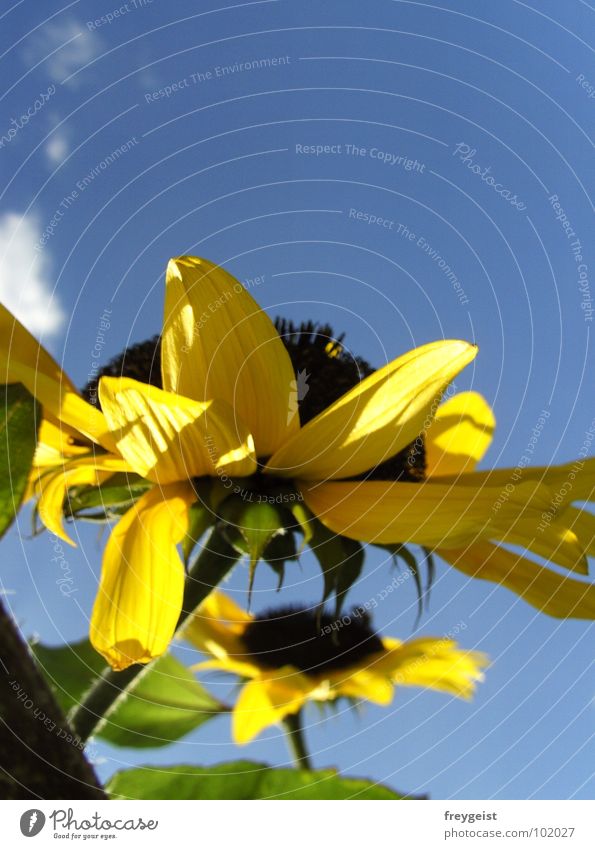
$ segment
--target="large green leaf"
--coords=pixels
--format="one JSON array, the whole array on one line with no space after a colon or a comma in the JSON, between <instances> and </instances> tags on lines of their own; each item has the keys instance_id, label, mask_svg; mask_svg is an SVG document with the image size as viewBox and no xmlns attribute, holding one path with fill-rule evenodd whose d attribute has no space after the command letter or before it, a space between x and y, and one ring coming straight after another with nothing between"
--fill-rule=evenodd
<instances>
[{"instance_id":1,"label":"large green leaf","mask_svg":"<svg viewBox=\"0 0 595 849\"><path fill-rule=\"evenodd\" d=\"M74 706L78 704L83 695L97 679L105 668L105 662L101 655L97 653L88 640L83 640L77 643L69 644L56 647L51 647L38 643L32 645L32 652L37 659L38 663L53 689L57 699L65 714Z\"/></svg>"},{"instance_id":2,"label":"large green leaf","mask_svg":"<svg viewBox=\"0 0 595 849\"><path fill-rule=\"evenodd\" d=\"M171 655L163 655L145 674L140 676L138 683L124 700L120 702L98 735L120 746L149 747L165 745L182 737L225 709L223 705L214 699L196 680L190 671Z\"/></svg>"},{"instance_id":3,"label":"large green leaf","mask_svg":"<svg viewBox=\"0 0 595 849\"><path fill-rule=\"evenodd\" d=\"M366 800L395 800L407 798L385 786L362 779L341 777L333 770L311 771L291 769L275 769L264 764L246 761L237 761L214 766L190 766L144 767L118 772L110 780L106 789L113 798L199 800L227 799L240 800L254 799L331 800L359 799Z\"/></svg>"},{"instance_id":4,"label":"large green leaf","mask_svg":"<svg viewBox=\"0 0 595 849\"><path fill-rule=\"evenodd\" d=\"M162 746L180 738L227 708L212 697L196 680L190 671L171 655L164 655L141 675L125 697L121 699L97 735L117 745L133 747L153 747ZM80 702L82 696L96 680L105 667L104 661L86 640L77 644L52 648L40 645L33 646L33 650L63 709L67 712Z\"/></svg>"},{"instance_id":5,"label":"large green leaf","mask_svg":"<svg viewBox=\"0 0 595 849\"><path fill-rule=\"evenodd\" d=\"M41 415L40 407L27 390L20 383L0 386L0 538L13 522L19 508L26 488L37 440L37 429Z\"/></svg>"}]
</instances>

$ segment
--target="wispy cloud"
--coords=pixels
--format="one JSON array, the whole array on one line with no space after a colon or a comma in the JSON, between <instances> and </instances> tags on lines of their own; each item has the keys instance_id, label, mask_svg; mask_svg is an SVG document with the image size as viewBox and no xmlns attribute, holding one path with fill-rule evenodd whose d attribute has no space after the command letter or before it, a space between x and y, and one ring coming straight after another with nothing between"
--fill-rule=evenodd
<instances>
[{"instance_id":1,"label":"wispy cloud","mask_svg":"<svg viewBox=\"0 0 595 849\"><path fill-rule=\"evenodd\" d=\"M56 130L51 136L45 146L44 151L49 162L52 166L60 164L64 160L68 154L70 149L70 145L66 133Z\"/></svg>"},{"instance_id":2,"label":"wispy cloud","mask_svg":"<svg viewBox=\"0 0 595 849\"><path fill-rule=\"evenodd\" d=\"M29 64L43 63L40 66L53 81L60 83L66 80L70 84L76 84L79 78L75 76L69 81L69 77L99 55L102 50L102 43L98 35L90 31L73 17L68 17L58 22L50 22L32 35L24 51L25 61Z\"/></svg>"},{"instance_id":3,"label":"wispy cloud","mask_svg":"<svg viewBox=\"0 0 595 849\"><path fill-rule=\"evenodd\" d=\"M41 237L41 229L35 221L13 212L8 212L0 215L0 301L35 335L55 335L64 327L66 316L56 296L52 294L53 286L49 277L50 270L48 258L33 249Z\"/></svg>"}]
</instances>

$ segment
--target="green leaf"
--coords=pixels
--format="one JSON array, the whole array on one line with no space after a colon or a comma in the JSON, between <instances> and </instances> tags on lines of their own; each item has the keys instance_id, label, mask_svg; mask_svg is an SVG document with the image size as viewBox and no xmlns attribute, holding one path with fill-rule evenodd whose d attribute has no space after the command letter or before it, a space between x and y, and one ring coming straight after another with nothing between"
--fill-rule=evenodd
<instances>
[{"instance_id":1,"label":"green leaf","mask_svg":"<svg viewBox=\"0 0 595 849\"><path fill-rule=\"evenodd\" d=\"M116 473L99 486L83 486L72 488L69 493L65 506L68 515L86 519L109 519L111 514L120 514L125 511L139 498L153 486L151 482L133 473ZM94 509L100 507L100 511L86 516L84 511Z\"/></svg>"},{"instance_id":2,"label":"green leaf","mask_svg":"<svg viewBox=\"0 0 595 849\"><path fill-rule=\"evenodd\" d=\"M209 527L215 522L216 518L212 510L205 504L200 502L196 502L189 508L189 520L188 531L182 542L182 552L185 564L188 565L191 554L198 542Z\"/></svg>"},{"instance_id":3,"label":"green leaf","mask_svg":"<svg viewBox=\"0 0 595 849\"><path fill-rule=\"evenodd\" d=\"M81 698L105 668L105 660L100 656L87 639L76 643L52 647L37 643L31 646L32 653L36 658L41 669L54 691L56 698L64 713L67 714L71 708L79 703Z\"/></svg>"},{"instance_id":4,"label":"green leaf","mask_svg":"<svg viewBox=\"0 0 595 849\"><path fill-rule=\"evenodd\" d=\"M268 502L245 502L240 499L230 499L222 505L220 512L221 518L231 526L233 531L238 531L239 537L235 535L233 539L234 546L238 546L243 553L249 554L253 561L260 559L264 550L274 535L284 528L285 522L282 510L276 505Z\"/></svg>"},{"instance_id":5,"label":"green leaf","mask_svg":"<svg viewBox=\"0 0 595 849\"><path fill-rule=\"evenodd\" d=\"M118 704L98 733L100 737L120 746L139 747L159 747L176 740L227 708L212 697L196 680L190 671L173 656L166 654L140 675L128 694ZM83 696L105 668L105 662L86 639L78 643L54 648L38 644L33 646L32 650L51 685L65 713L79 704Z\"/></svg>"},{"instance_id":6,"label":"green leaf","mask_svg":"<svg viewBox=\"0 0 595 849\"><path fill-rule=\"evenodd\" d=\"M360 576L364 562L364 551L360 544L356 542L342 538L345 542L346 556L343 562L337 570L335 586L336 601L335 616L340 616L347 593Z\"/></svg>"},{"instance_id":7,"label":"green leaf","mask_svg":"<svg viewBox=\"0 0 595 849\"><path fill-rule=\"evenodd\" d=\"M418 610L414 628L420 621L423 611L423 607L424 593L419 566L413 553L403 544L386 544L379 547L389 552L393 558L394 564L398 564L399 559L402 559L413 578L416 586L418 601Z\"/></svg>"},{"instance_id":8,"label":"green leaf","mask_svg":"<svg viewBox=\"0 0 595 849\"><path fill-rule=\"evenodd\" d=\"M435 579L436 568L434 556L432 551L426 547L422 547L426 559L427 567L427 582L426 586L427 602L429 606L429 598L431 589Z\"/></svg>"},{"instance_id":9,"label":"green leaf","mask_svg":"<svg viewBox=\"0 0 595 849\"><path fill-rule=\"evenodd\" d=\"M225 523L225 532L228 539L235 549L250 556L249 596L252 589L256 566L273 537L280 532L284 532L288 517L285 510L276 504L266 501L245 501L240 498L230 498L221 505L220 516Z\"/></svg>"},{"instance_id":10,"label":"green leaf","mask_svg":"<svg viewBox=\"0 0 595 849\"><path fill-rule=\"evenodd\" d=\"M0 537L2 537L15 518L25 492L37 441L37 430L41 417L41 408L30 393L20 384L10 384L0 387Z\"/></svg>"},{"instance_id":11,"label":"green leaf","mask_svg":"<svg viewBox=\"0 0 595 849\"><path fill-rule=\"evenodd\" d=\"M425 589L423 586L420 567L413 552L403 544L394 543L396 544L384 544L376 546L392 554L395 563L402 559L410 573L413 576L416 587L418 599L418 611L415 623L415 628L420 621L423 611L425 602L426 608L429 603L430 590L433 583L435 572L435 563L432 552L426 548L422 548L427 566L427 577Z\"/></svg>"},{"instance_id":12,"label":"green leaf","mask_svg":"<svg viewBox=\"0 0 595 849\"><path fill-rule=\"evenodd\" d=\"M311 526L312 531L309 544L320 565L323 572L324 586L322 604L335 592L336 596L336 607L335 614L339 616L347 593L360 574L363 566L364 558L364 552L362 547L358 542L333 533L318 521L312 521Z\"/></svg>"},{"instance_id":13,"label":"green leaf","mask_svg":"<svg viewBox=\"0 0 595 849\"><path fill-rule=\"evenodd\" d=\"M125 799L228 800L276 799L285 800L399 800L407 797L379 784L363 779L342 777L333 770L310 771L291 769L275 769L265 764L247 761L238 761L212 766L190 766L144 767L118 772L110 780L106 789L112 798Z\"/></svg>"},{"instance_id":14,"label":"green leaf","mask_svg":"<svg viewBox=\"0 0 595 849\"><path fill-rule=\"evenodd\" d=\"M290 510L297 523L297 527L303 533L303 541L302 548L310 543L314 530L313 515L303 502L297 501L290 505Z\"/></svg>"},{"instance_id":15,"label":"green leaf","mask_svg":"<svg viewBox=\"0 0 595 849\"><path fill-rule=\"evenodd\" d=\"M278 591L282 588L284 580L285 570L285 563L288 561L296 561L298 558L293 531L287 530L277 534L270 540L265 549L262 556L269 566L277 575L279 580L277 590Z\"/></svg>"},{"instance_id":16,"label":"green leaf","mask_svg":"<svg viewBox=\"0 0 595 849\"><path fill-rule=\"evenodd\" d=\"M144 675L139 676L138 682L131 690L127 698L120 702L99 733L100 737L120 746L137 747L150 747L163 746L177 740L226 709L222 704L217 701L197 682L191 671L170 654L166 654L157 660Z\"/></svg>"}]
</instances>

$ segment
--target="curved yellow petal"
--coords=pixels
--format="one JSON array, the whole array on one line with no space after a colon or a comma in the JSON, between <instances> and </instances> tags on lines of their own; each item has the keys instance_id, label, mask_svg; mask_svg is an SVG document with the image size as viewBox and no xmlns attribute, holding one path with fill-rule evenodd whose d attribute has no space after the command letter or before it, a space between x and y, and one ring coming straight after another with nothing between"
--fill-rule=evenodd
<instances>
[{"instance_id":1,"label":"curved yellow petal","mask_svg":"<svg viewBox=\"0 0 595 849\"><path fill-rule=\"evenodd\" d=\"M394 684L420 687L444 691L463 698L469 698L473 695L476 682L484 680L482 670L488 663L488 657L481 652L461 650L455 641L445 638L422 637L418 639L411 640L391 648L377 662L373 668L389 675Z\"/></svg>"},{"instance_id":2,"label":"curved yellow petal","mask_svg":"<svg viewBox=\"0 0 595 849\"><path fill-rule=\"evenodd\" d=\"M560 518L551 524L560 533L570 529L576 536L579 544L584 554L591 556L595 556L595 515L585 509L579 509L570 507L565 510Z\"/></svg>"},{"instance_id":3,"label":"curved yellow petal","mask_svg":"<svg viewBox=\"0 0 595 849\"><path fill-rule=\"evenodd\" d=\"M252 680L245 684L234 707L232 719L232 731L234 742L240 746L251 741L268 726L278 723L289 714L296 713L304 704L311 686L306 677L291 667L282 667L273 673L265 675L260 679Z\"/></svg>"},{"instance_id":4,"label":"curved yellow petal","mask_svg":"<svg viewBox=\"0 0 595 849\"><path fill-rule=\"evenodd\" d=\"M414 441L429 424L441 393L455 376L476 356L477 348L463 341L447 340L424 345L398 358L365 379L319 415L309 422L271 457L266 468L269 473L312 480L352 477L373 468Z\"/></svg>"},{"instance_id":5,"label":"curved yellow petal","mask_svg":"<svg viewBox=\"0 0 595 849\"><path fill-rule=\"evenodd\" d=\"M91 618L90 639L95 649L102 654L113 669L122 670L134 663L146 663L165 652L172 638L182 605L184 580L184 567L176 547L188 529L188 508L196 497L189 484L175 484L161 488L155 487L147 493L127 512L113 529L104 552L100 583Z\"/></svg>"},{"instance_id":6,"label":"curved yellow petal","mask_svg":"<svg viewBox=\"0 0 595 849\"><path fill-rule=\"evenodd\" d=\"M434 420L425 432L425 446L426 476L456 475L465 472L471 472L485 454L491 443L496 424L493 412L486 400L479 393L470 391L460 393L452 397L439 407Z\"/></svg>"},{"instance_id":7,"label":"curved yellow petal","mask_svg":"<svg viewBox=\"0 0 595 849\"><path fill-rule=\"evenodd\" d=\"M271 320L239 282L225 270L205 259L184 256L171 260L167 270L164 326L162 341L162 371L164 388L199 401L208 401L214 398L225 400L247 425L254 437L258 457L268 457L299 427L295 376L289 356Z\"/></svg>"},{"instance_id":8,"label":"curved yellow petal","mask_svg":"<svg viewBox=\"0 0 595 849\"><path fill-rule=\"evenodd\" d=\"M39 477L36 488L39 494L38 513L42 522L49 530L68 543L74 546L74 542L65 531L63 525L63 505L68 489L75 486L84 485L97 486L115 473L130 470L127 464L122 458L107 455L76 460Z\"/></svg>"},{"instance_id":9,"label":"curved yellow petal","mask_svg":"<svg viewBox=\"0 0 595 849\"><path fill-rule=\"evenodd\" d=\"M455 483L428 482L419 484L377 481L347 481L316 484L300 482L299 486L307 506L333 532L361 541L380 544L385 543L411 542L431 547L465 544L476 538L489 538L512 533L515 527L521 532L529 523L534 529L547 498L543 488L535 484L519 485L498 511L494 507L501 492L499 487L478 486L473 488Z\"/></svg>"},{"instance_id":10,"label":"curved yellow petal","mask_svg":"<svg viewBox=\"0 0 595 849\"><path fill-rule=\"evenodd\" d=\"M501 532L493 537L495 541L520 546L549 561L569 570L588 575L588 563L584 546L575 531L562 522L540 528L539 515L531 521L519 521L505 533Z\"/></svg>"},{"instance_id":11,"label":"curved yellow petal","mask_svg":"<svg viewBox=\"0 0 595 849\"><path fill-rule=\"evenodd\" d=\"M26 388L43 406L45 411L52 414L65 425L104 447L108 451L114 450L114 445L107 431L107 427L103 414L84 400L68 377L45 349L5 307L0 304L0 383L22 383Z\"/></svg>"},{"instance_id":12,"label":"curved yellow petal","mask_svg":"<svg viewBox=\"0 0 595 849\"><path fill-rule=\"evenodd\" d=\"M189 479L195 476L226 474L230 476L245 476L254 472L256 468L253 439L243 424L224 401L198 402L132 379L104 377L99 382L99 396L111 432L119 451L137 473L158 483L166 484Z\"/></svg>"},{"instance_id":13,"label":"curved yellow petal","mask_svg":"<svg viewBox=\"0 0 595 849\"><path fill-rule=\"evenodd\" d=\"M595 460L587 459L562 466L542 467L528 467L513 469L500 469L432 479L437 482L445 483L449 482L475 490L479 488L499 489L493 509L498 511L512 498L517 500L519 492L525 493L527 503L535 502L535 496L539 495L540 511L528 520L522 518L496 536L497 540L525 547L542 557L561 566L584 574L588 573L587 555L595 556L595 516L586 510L568 506L574 501L587 501L595 496Z\"/></svg>"},{"instance_id":14,"label":"curved yellow petal","mask_svg":"<svg viewBox=\"0 0 595 849\"><path fill-rule=\"evenodd\" d=\"M74 458L88 455L93 447L91 443L77 444L74 440L70 431L64 429L59 422L52 421L44 417L39 427L37 444L33 464L37 468L47 468L57 465Z\"/></svg>"},{"instance_id":15,"label":"curved yellow petal","mask_svg":"<svg viewBox=\"0 0 595 849\"><path fill-rule=\"evenodd\" d=\"M502 585L511 590L537 609L553 617L562 618L595 619L595 584L578 581L567 576L556 573L525 558L489 542L476 542L460 550L441 549L437 550L441 557L464 574Z\"/></svg>"},{"instance_id":16,"label":"curved yellow petal","mask_svg":"<svg viewBox=\"0 0 595 849\"><path fill-rule=\"evenodd\" d=\"M85 440L85 444L77 444L74 439L70 430L64 428L60 422L51 420L47 416L42 419L38 432L38 439L26 491L23 500L25 502L41 493L41 481L46 475L47 471L61 466L77 458L87 457L94 448L93 444Z\"/></svg>"}]
</instances>

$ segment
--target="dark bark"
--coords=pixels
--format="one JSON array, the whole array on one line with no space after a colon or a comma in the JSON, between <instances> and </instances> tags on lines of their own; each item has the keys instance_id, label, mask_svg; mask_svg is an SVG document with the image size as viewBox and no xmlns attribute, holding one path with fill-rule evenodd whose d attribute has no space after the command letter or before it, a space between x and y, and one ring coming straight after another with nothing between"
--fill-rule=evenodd
<instances>
[{"instance_id":1,"label":"dark bark","mask_svg":"<svg viewBox=\"0 0 595 849\"><path fill-rule=\"evenodd\" d=\"M11 617L0 600L0 799L48 799L65 800L102 799L106 798L93 769L84 756L82 745L68 724L48 684L42 675Z\"/></svg>"}]
</instances>

